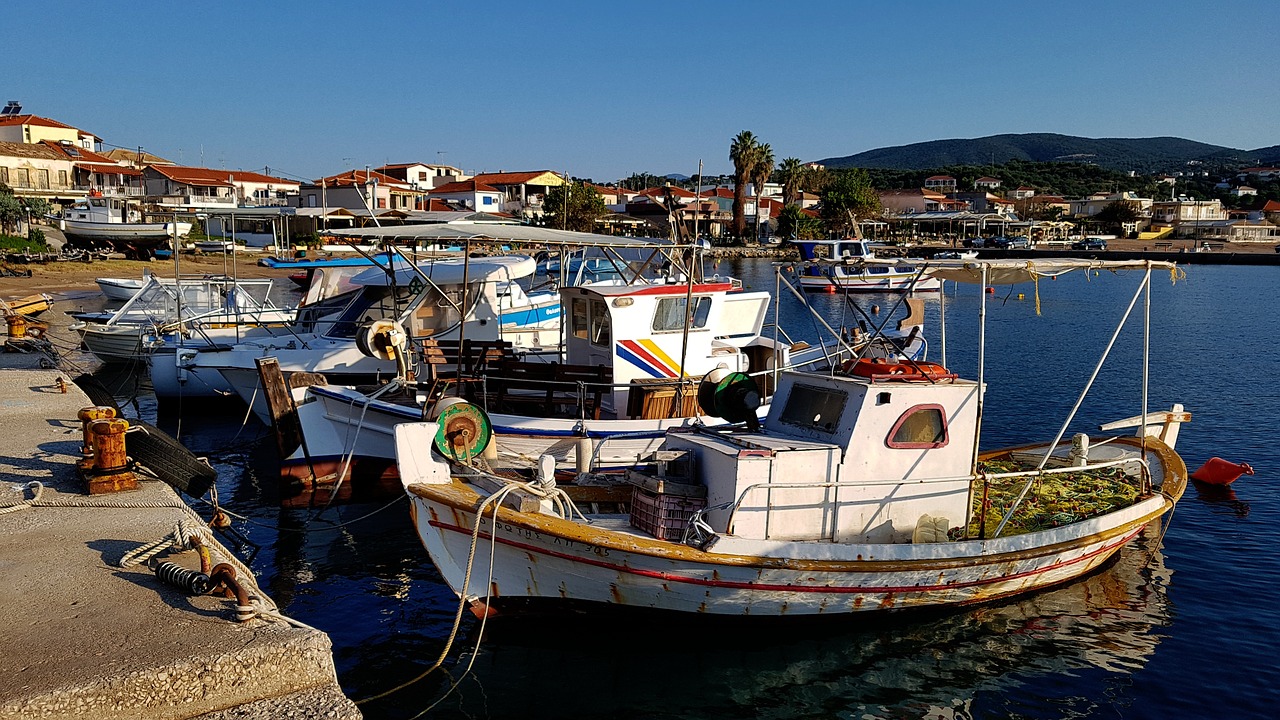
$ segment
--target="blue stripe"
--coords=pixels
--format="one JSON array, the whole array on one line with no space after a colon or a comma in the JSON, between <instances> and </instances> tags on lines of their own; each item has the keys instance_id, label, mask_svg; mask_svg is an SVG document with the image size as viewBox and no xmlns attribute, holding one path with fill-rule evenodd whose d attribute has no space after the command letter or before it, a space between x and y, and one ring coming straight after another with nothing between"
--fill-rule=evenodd
<instances>
[{"instance_id":1,"label":"blue stripe","mask_svg":"<svg viewBox=\"0 0 1280 720\"><path fill-rule=\"evenodd\" d=\"M502 326L521 326L537 324L560 316L560 306L557 304L511 312L504 311L502 315Z\"/></svg>"},{"instance_id":2,"label":"blue stripe","mask_svg":"<svg viewBox=\"0 0 1280 720\"><path fill-rule=\"evenodd\" d=\"M666 375L657 371L647 362L634 354L619 343L616 347L617 354L624 359L648 373L654 378L667 379Z\"/></svg>"}]
</instances>

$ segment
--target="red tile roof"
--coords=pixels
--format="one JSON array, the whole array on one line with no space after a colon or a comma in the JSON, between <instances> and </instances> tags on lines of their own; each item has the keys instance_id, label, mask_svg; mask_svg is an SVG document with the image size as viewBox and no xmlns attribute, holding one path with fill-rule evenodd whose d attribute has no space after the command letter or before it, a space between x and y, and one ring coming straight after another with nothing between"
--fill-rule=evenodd
<instances>
[{"instance_id":1,"label":"red tile roof","mask_svg":"<svg viewBox=\"0 0 1280 720\"><path fill-rule=\"evenodd\" d=\"M926 178L926 182L933 180L934 181L955 181L955 178L950 176L944 175L937 175Z\"/></svg>"},{"instance_id":2,"label":"red tile roof","mask_svg":"<svg viewBox=\"0 0 1280 720\"><path fill-rule=\"evenodd\" d=\"M113 159L76 145L65 145L56 141L46 140L42 140L39 144L46 146L61 154L67 158L77 162L84 161L106 164L116 164ZM68 153L68 148L76 150L76 154Z\"/></svg>"},{"instance_id":3,"label":"red tile roof","mask_svg":"<svg viewBox=\"0 0 1280 720\"><path fill-rule=\"evenodd\" d=\"M142 172L140 169L108 163L76 163L77 167L92 173L107 174L116 174L130 176L141 176Z\"/></svg>"},{"instance_id":4,"label":"red tile roof","mask_svg":"<svg viewBox=\"0 0 1280 720\"><path fill-rule=\"evenodd\" d=\"M235 182L246 182L297 185L297 181L281 179L250 171L232 170L223 170L206 168L160 165L151 167L152 170L174 181L188 185L222 187L233 186Z\"/></svg>"},{"instance_id":5,"label":"red tile roof","mask_svg":"<svg viewBox=\"0 0 1280 720\"><path fill-rule=\"evenodd\" d=\"M483 192L502 193L498 189L484 183L472 180L454 182L439 186L430 191L431 194L444 194L466 192Z\"/></svg>"},{"instance_id":6,"label":"red tile roof","mask_svg":"<svg viewBox=\"0 0 1280 720\"><path fill-rule=\"evenodd\" d=\"M1268 213L1280 212L1280 201L1274 200L1268 200L1261 209L1263 212Z\"/></svg>"},{"instance_id":7,"label":"red tile roof","mask_svg":"<svg viewBox=\"0 0 1280 720\"><path fill-rule=\"evenodd\" d=\"M51 119L24 113L23 115L0 116L0 126L33 125L77 130L79 129Z\"/></svg>"},{"instance_id":8,"label":"red tile roof","mask_svg":"<svg viewBox=\"0 0 1280 720\"><path fill-rule=\"evenodd\" d=\"M481 173L476 175L474 179L486 184L493 185L507 185L524 184L529 182L544 175L550 174L555 175L552 171L546 170L540 171L511 172L507 173Z\"/></svg>"},{"instance_id":9,"label":"red tile roof","mask_svg":"<svg viewBox=\"0 0 1280 720\"><path fill-rule=\"evenodd\" d=\"M405 187L402 181L388 175L375 171L352 170L345 173L327 177L317 181L316 184L323 184L337 187L342 186L363 185L368 183L371 179L379 184L392 186L401 189Z\"/></svg>"},{"instance_id":10,"label":"red tile roof","mask_svg":"<svg viewBox=\"0 0 1280 720\"><path fill-rule=\"evenodd\" d=\"M639 192L638 195L649 197L665 197L666 187L652 187ZM670 189L673 196L680 198L693 198L698 197L692 192L676 186L671 186Z\"/></svg>"},{"instance_id":11,"label":"red tile roof","mask_svg":"<svg viewBox=\"0 0 1280 720\"><path fill-rule=\"evenodd\" d=\"M64 155L53 150L42 144L37 144L6 142L0 141L0 156L48 159L66 161L67 159Z\"/></svg>"}]
</instances>

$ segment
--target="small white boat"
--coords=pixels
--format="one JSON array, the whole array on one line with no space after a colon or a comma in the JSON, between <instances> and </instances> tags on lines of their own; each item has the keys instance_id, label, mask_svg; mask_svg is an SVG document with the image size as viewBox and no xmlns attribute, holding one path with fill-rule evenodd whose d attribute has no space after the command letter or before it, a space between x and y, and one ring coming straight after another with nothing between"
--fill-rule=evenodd
<instances>
[{"instance_id":1,"label":"small white boat","mask_svg":"<svg viewBox=\"0 0 1280 720\"><path fill-rule=\"evenodd\" d=\"M979 348L977 379L959 378L938 364L856 361L833 373L783 372L763 427L687 428L669 432L652 469L632 471L621 485L588 476L568 485L555 478L549 458L531 481L466 461L458 449L487 441L467 413L396 427L397 460L418 535L447 584L478 616L545 605L619 606L698 614L761 616L823 615L977 603L1032 592L1080 577L1103 564L1149 524L1171 511L1186 487L1187 469L1174 449L1180 424L1191 418L1180 406L1102 425L1103 432L1137 425L1138 435L1093 442L1081 435L1062 441L1077 411L1071 410L1054 439L1001 450L977 451L983 403L985 355ZM974 270L968 260L945 278L980 283L1026 281L1040 270L1008 263ZM1153 263L1094 263L1096 267L1145 269L1134 303L1151 282ZM1073 498L1071 506L1054 505L1049 491L1062 488ZM720 407L719 387L710 390Z\"/></svg>"},{"instance_id":2,"label":"small white boat","mask_svg":"<svg viewBox=\"0 0 1280 720\"><path fill-rule=\"evenodd\" d=\"M128 278L98 278L96 282L104 296L110 301L125 302L132 298L145 285L145 278L140 279Z\"/></svg>"},{"instance_id":3,"label":"small white boat","mask_svg":"<svg viewBox=\"0 0 1280 720\"><path fill-rule=\"evenodd\" d=\"M804 290L816 292L902 292L909 289L913 292L935 292L941 289L941 281L921 271L925 261L918 259L906 259L890 262L877 258L868 241L861 239L845 239L841 240L803 241L798 243L803 260L827 260L827 262L805 266L799 281Z\"/></svg>"}]
</instances>

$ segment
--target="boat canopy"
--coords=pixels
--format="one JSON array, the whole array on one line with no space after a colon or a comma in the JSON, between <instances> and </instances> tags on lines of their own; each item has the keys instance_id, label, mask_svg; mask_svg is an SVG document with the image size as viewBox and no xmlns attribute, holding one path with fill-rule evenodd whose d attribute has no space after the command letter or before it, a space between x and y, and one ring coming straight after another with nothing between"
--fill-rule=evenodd
<instances>
[{"instance_id":1,"label":"boat canopy","mask_svg":"<svg viewBox=\"0 0 1280 720\"><path fill-rule=\"evenodd\" d=\"M508 242L525 242L545 246L639 248L651 248L658 246L670 248L691 247L676 245L665 239L654 239L612 236L532 226L478 223L439 223L433 224L340 230L327 233L336 237L394 241L399 240L423 240L457 242L472 240L486 240Z\"/></svg>"},{"instance_id":2,"label":"boat canopy","mask_svg":"<svg viewBox=\"0 0 1280 720\"><path fill-rule=\"evenodd\" d=\"M418 264L418 268L437 285L462 285L465 273L467 282L509 281L533 275L536 269L536 262L528 256L503 256L490 258L450 259ZM390 273L382 267L372 267L351 278L352 284L366 286L385 286L393 284ZM407 260L397 257L394 263L394 285L409 286L420 277Z\"/></svg>"},{"instance_id":3,"label":"boat canopy","mask_svg":"<svg viewBox=\"0 0 1280 720\"><path fill-rule=\"evenodd\" d=\"M1119 271L1123 270L1176 269L1177 263L1165 261L1141 260L1097 260L1078 258L1023 259L958 259L954 260L938 259L925 260L912 258L907 261L917 266L924 266L928 274L939 279L960 283L980 284L984 282L984 267L986 272L985 281L987 285L1008 285L1034 281L1039 278L1057 276L1076 270L1096 270ZM858 260L857 264L876 265L899 265L905 260L890 258L868 258ZM844 263L827 261L827 265Z\"/></svg>"}]
</instances>

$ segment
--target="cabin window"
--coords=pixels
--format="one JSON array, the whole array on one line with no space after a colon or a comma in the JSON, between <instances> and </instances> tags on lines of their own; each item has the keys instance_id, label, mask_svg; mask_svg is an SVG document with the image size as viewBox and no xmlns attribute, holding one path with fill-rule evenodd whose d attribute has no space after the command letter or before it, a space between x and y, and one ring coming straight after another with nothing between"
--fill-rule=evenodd
<instances>
[{"instance_id":1,"label":"cabin window","mask_svg":"<svg viewBox=\"0 0 1280 720\"><path fill-rule=\"evenodd\" d=\"M798 384L793 386L786 400L785 406L779 417L780 421L787 424L828 434L834 433L837 428L847 397L844 391Z\"/></svg>"},{"instance_id":2,"label":"cabin window","mask_svg":"<svg viewBox=\"0 0 1280 720\"><path fill-rule=\"evenodd\" d=\"M596 299L591 299L590 306L591 323L590 330L590 340L593 345L607 347L612 344L611 333L611 321L608 310L604 302Z\"/></svg>"},{"instance_id":3,"label":"cabin window","mask_svg":"<svg viewBox=\"0 0 1280 720\"><path fill-rule=\"evenodd\" d=\"M949 442L944 408L939 405L917 405L907 410L897 421L888 435L887 444L889 448L910 449L929 449L944 447Z\"/></svg>"},{"instance_id":4,"label":"cabin window","mask_svg":"<svg viewBox=\"0 0 1280 720\"><path fill-rule=\"evenodd\" d=\"M675 331L683 331L686 323L686 297L664 298L659 300L652 325L652 330L656 332ZM689 330L705 329L711 305L711 298L705 296L692 298L694 302L692 315L689 319Z\"/></svg>"},{"instance_id":5,"label":"cabin window","mask_svg":"<svg viewBox=\"0 0 1280 720\"><path fill-rule=\"evenodd\" d=\"M90 200L90 206L102 208L106 207L106 203L104 199L99 198L95 198Z\"/></svg>"},{"instance_id":6,"label":"cabin window","mask_svg":"<svg viewBox=\"0 0 1280 720\"><path fill-rule=\"evenodd\" d=\"M571 325L573 336L580 339L587 339L589 327L587 309L587 301L583 298L573 298L571 305Z\"/></svg>"}]
</instances>

